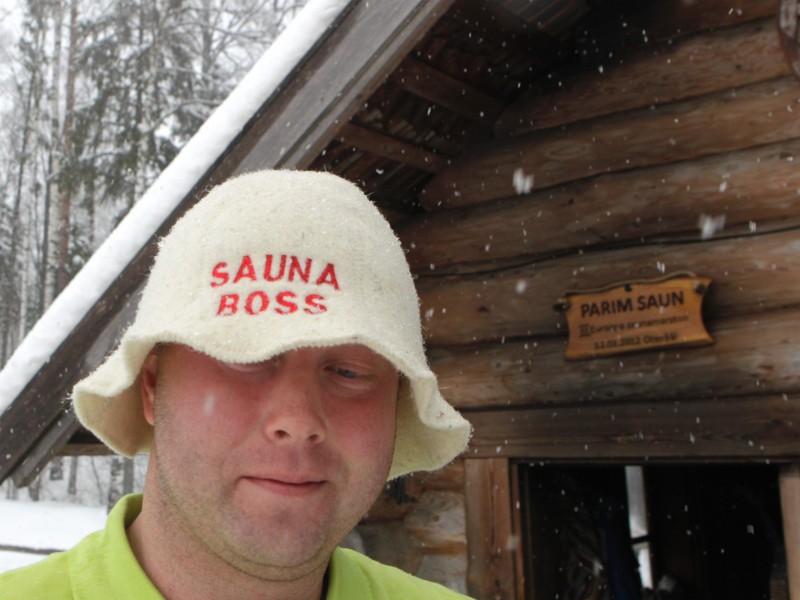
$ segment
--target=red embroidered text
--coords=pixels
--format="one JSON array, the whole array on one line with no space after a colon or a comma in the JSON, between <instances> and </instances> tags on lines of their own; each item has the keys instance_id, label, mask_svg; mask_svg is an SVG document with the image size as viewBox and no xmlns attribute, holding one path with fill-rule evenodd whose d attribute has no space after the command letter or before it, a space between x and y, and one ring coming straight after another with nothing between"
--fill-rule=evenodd
<instances>
[{"instance_id":1,"label":"red embroidered text","mask_svg":"<svg viewBox=\"0 0 800 600\"><path fill-rule=\"evenodd\" d=\"M318 287L329 286L336 291L340 290L334 265L328 262L322 263L311 258L302 259L292 255L278 255L267 254L262 258L245 255L236 263L218 262L211 271L211 288L217 288L223 286L231 287L241 282L270 282L303 283ZM238 293L231 291L220 296L216 314L220 316L230 316L241 313L253 316L269 312L285 315L301 312L312 315L327 312L326 297L319 293L310 293L303 295L291 290L273 290L271 286L268 290L258 290L246 293Z\"/></svg>"}]
</instances>

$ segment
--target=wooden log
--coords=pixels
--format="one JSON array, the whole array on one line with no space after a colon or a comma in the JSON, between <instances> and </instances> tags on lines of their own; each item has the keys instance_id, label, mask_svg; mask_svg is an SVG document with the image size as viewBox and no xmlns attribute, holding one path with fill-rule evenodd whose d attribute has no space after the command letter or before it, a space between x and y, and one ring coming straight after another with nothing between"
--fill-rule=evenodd
<instances>
[{"instance_id":1,"label":"wooden log","mask_svg":"<svg viewBox=\"0 0 800 600\"><path fill-rule=\"evenodd\" d=\"M368 512L362 519L362 523L384 522L391 521L400 521L412 510L413 506L412 502L401 503L395 498L388 494L384 491L376 500L370 508Z\"/></svg>"},{"instance_id":2,"label":"wooden log","mask_svg":"<svg viewBox=\"0 0 800 600\"><path fill-rule=\"evenodd\" d=\"M421 203L429 211L450 207L470 205L518 194L514 183L521 175L533 177L533 189L540 189L605 173L692 159L800 137L800 121L795 113L800 109L800 87L793 78L782 78L723 93L710 95L648 110L631 111L559 128L485 143L444 169L427 184L420 196Z\"/></svg>"},{"instance_id":3,"label":"wooden log","mask_svg":"<svg viewBox=\"0 0 800 600\"><path fill-rule=\"evenodd\" d=\"M81 427L74 412L71 408L63 413L31 447L26 456L16 468L13 473L14 484L19 488L28 486L55 455L58 448L64 447L72 435Z\"/></svg>"},{"instance_id":4,"label":"wooden log","mask_svg":"<svg viewBox=\"0 0 800 600\"><path fill-rule=\"evenodd\" d=\"M403 479L405 480L417 483L422 490L429 491L436 491L463 492L464 480L464 468L463 461L456 460L439 470L429 472L423 471L414 473Z\"/></svg>"},{"instance_id":5,"label":"wooden log","mask_svg":"<svg viewBox=\"0 0 800 600\"><path fill-rule=\"evenodd\" d=\"M509 467L507 459L491 457L485 460L465 459L465 496L468 557L467 578L468 594L479 600L512 600L516 598L515 570L515 550L512 523Z\"/></svg>"},{"instance_id":6,"label":"wooden log","mask_svg":"<svg viewBox=\"0 0 800 600\"><path fill-rule=\"evenodd\" d=\"M529 24L497 3L472 0L462 0L454 4L431 30L429 34L414 50L414 54L459 80L469 80L470 85L492 96L506 98L517 93L521 84L532 79L552 64L553 60L562 55L563 44L552 36L553 29ZM570 16L578 18L587 11L584 7L572 6L566 13Z\"/></svg>"},{"instance_id":7,"label":"wooden log","mask_svg":"<svg viewBox=\"0 0 800 600\"><path fill-rule=\"evenodd\" d=\"M646 2L639 0L623 0L601 5L592 12L592 19L586 20L584 37L592 42L592 46L598 54L606 55L610 52L617 54L626 49L644 46L710 29L728 27L754 20L775 16L777 12L777 3L761 0L704 0L700 2L688 2L684 0L653 0Z\"/></svg>"},{"instance_id":8,"label":"wooden log","mask_svg":"<svg viewBox=\"0 0 800 600\"><path fill-rule=\"evenodd\" d=\"M756 318L750 316L721 321L712 330L714 346L655 350L583 361L564 360L565 340L547 339L431 349L431 364L445 398L457 408L466 410L514 408L563 404L600 403L645 400L671 400L760 395L800 394L800 354L796 350L800 345L800 310L769 313Z\"/></svg>"},{"instance_id":9,"label":"wooden log","mask_svg":"<svg viewBox=\"0 0 800 600\"><path fill-rule=\"evenodd\" d=\"M505 271L437 278L420 278L417 285L421 301L424 329L429 345L467 344L486 340L566 334L564 317L553 310L553 305L566 290L594 288L622 280L644 279L689 270L711 278L713 282L705 300L705 314L712 320L796 306L800 299L800 237L795 231L693 243L652 245L566 256Z\"/></svg>"},{"instance_id":10,"label":"wooden log","mask_svg":"<svg viewBox=\"0 0 800 600\"><path fill-rule=\"evenodd\" d=\"M800 221L800 140L793 140L746 150L712 156L694 161L619 172L484 204L414 216L396 225L412 270L428 271L432 264L437 271L455 264L540 255L599 245L628 244L633 241L673 239L683 237L697 239L701 232L699 221L702 215L726 218L724 235L747 231L754 226L761 231L773 227L785 227Z\"/></svg>"},{"instance_id":11,"label":"wooden log","mask_svg":"<svg viewBox=\"0 0 800 600\"><path fill-rule=\"evenodd\" d=\"M435 27L436 34L445 35L468 23L475 29L475 38L487 40L511 53L524 57L532 70L536 71L554 62L569 51L565 43L547 32L535 22L531 23L510 10L504 5L494 2L476 2L472 0L457 1ZM451 25L440 31L447 21L456 22L456 26Z\"/></svg>"},{"instance_id":12,"label":"wooden log","mask_svg":"<svg viewBox=\"0 0 800 600\"><path fill-rule=\"evenodd\" d=\"M368 129L351 123L347 123L342 126L336 138L343 143L387 159L408 164L418 169L430 172L436 172L442 168L446 162L446 158L415 145Z\"/></svg>"},{"instance_id":13,"label":"wooden log","mask_svg":"<svg viewBox=\"0 0 800 600\"><path fill-rule=\"evenodd\" d=\"M466 553L466 540L464 498L462 493L430 491L424 493L403 520L404 527L423 549L424 553L457 555Z\"/></svg>"},{"instance_id":14,"label":"wooden log","mask_svg":"<svg viewBox=\"0 0 800 600\"><path fill-rule=\"evenodd\" d=\"M416 502L427 492L448 492L462 494L464 482L463 464L462 460L455 460L448 465L437 471L430 472L422 471L410 474L397 482L402 487L403 497L399 499L391 493L387 486L372 506L363 520L369 522L378 521L401 520L414 508Z\"/></svg>"},{"instance_id":15,"label":"wooden log","mask_svg":"<svg viewBox=\"0 0 800 600\"><path fill-rule=\"evenodd\" d=\"M731 460L759 462L781 460L797 460L800 455L800 397L773 395L730 399L726 398L660 402L623 402L611 404L529 408L520 410L490 410L465 413L475 428L468 455L477 458L515 457L535 460L595 462L721 461Z\"/></svg>"},{"instance_id":16,"label":"wooden log","mask_svg":"<svg viewBox=\"0 0 800 600\"><path fill-rule=\"evenodd\" d=\"M792 71L784 57L775 23L775 17L731 28L707 32L646 48L620 58L605 56L575 65L571 65L544 78L544 83L525 92L501 114L494 126L497 137L516 135L607 114L673 102L696 96L744 86L774 78L791 75Z\"/></svg>"},{"instance_id":17,"label":"wooden log","mask_svg":"<svg viewBox=\"0 0 800 600\"><path fill-rule=\"evenodd\" d=\"M70 442L61 448L57 455L60 456L109 456L115 454L104 444L98 441L94 443L76 443Z\"/></svg>"},{"instance_id":18,"label":"wooden log","mask_svg":"<svg viewBox=\"0 0 800 600\"><path fill-rule=\"evenodd\" d=\"M793 600L800 598L800 466L796 463L782 467L779 478L784 543L786 554L789 596Z\"/></svg>"},{"instance_id":19,"label":"wooden log","mask_svg":"<svg viewBox=\"0 0 800 600\"><path fill-rule=\"evenodd\" d=\"M400 66L393 76L400 86L418 96L470 119L490 125L494 122L504 106L504 102L489 95L473 87L414 58L407 58Z\"/></svg>"}]
</instances>

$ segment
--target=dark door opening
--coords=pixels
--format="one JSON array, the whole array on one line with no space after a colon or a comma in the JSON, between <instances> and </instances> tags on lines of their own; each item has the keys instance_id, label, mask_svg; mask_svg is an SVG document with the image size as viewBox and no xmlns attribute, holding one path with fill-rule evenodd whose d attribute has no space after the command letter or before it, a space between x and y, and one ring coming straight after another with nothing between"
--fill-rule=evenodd
<instances>
[{"instance_id":1,"label":"dark door opening","mask_svg":"<svg viewBox=\"0 0 800 600\"><path fill-rule=\"evenodd\" d=\"M522 560L528 600L560 599L569 600L779 600L788 599L778 483L778 467L767 465L573 466L518 464Z\"/></svg>"}]
</instances>

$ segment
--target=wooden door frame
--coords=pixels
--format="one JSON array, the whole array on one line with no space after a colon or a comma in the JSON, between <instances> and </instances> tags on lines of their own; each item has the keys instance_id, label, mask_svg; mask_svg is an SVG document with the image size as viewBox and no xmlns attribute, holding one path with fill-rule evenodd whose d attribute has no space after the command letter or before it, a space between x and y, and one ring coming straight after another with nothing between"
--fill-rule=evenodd
<instances>
[{"instance_id":1,"label":"wooden door frame","mask_svg":"<svg viewBox=\"0 0 800 600\"><path fill-rule=\"evenodd\" d=\"M464 473L467 549L467 592L478 600L526 600L526 587L522 536L523 530L520 489L519 462L505 457L492 458L464 458ZM800 600L800 493L800 463L789 463L780 468L779 483L784 544L787 556L787 575L790 600Z\"/></svg>"},{"instance_id":2,"label":"wooden door frame","mask_svg":"<svg viewBox=\"0 0 800 600\"><path fill-rule=\"evenodd\" d=\"M483 459L464 458L466 526L468 559L467 564L467 592L478 600L522 600L524 596L524 577L519 535L521 531L519 493L519 478L516 465L506 457Z\"/></svg>"}]
</instances>

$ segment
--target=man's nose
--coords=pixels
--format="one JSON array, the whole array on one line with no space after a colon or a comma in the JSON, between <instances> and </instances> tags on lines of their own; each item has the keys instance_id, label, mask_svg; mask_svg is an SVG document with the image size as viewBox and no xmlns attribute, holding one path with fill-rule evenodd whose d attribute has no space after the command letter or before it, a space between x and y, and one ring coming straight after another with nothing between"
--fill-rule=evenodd
<instances>
[{"instance_id":1,"label":"man's nose","mask_svg":"<svg viewBox=\"0 0 800 600\"><path fill-rule=\"evenodd\" d=\"M273 442L318 444L326 438L327 427L323 407L323 391L320 383L315 377L302 373L281 373L264 392L264 396L261 400L263 404L262 425L264 435Z\"/></svg>"}]
</instances>

